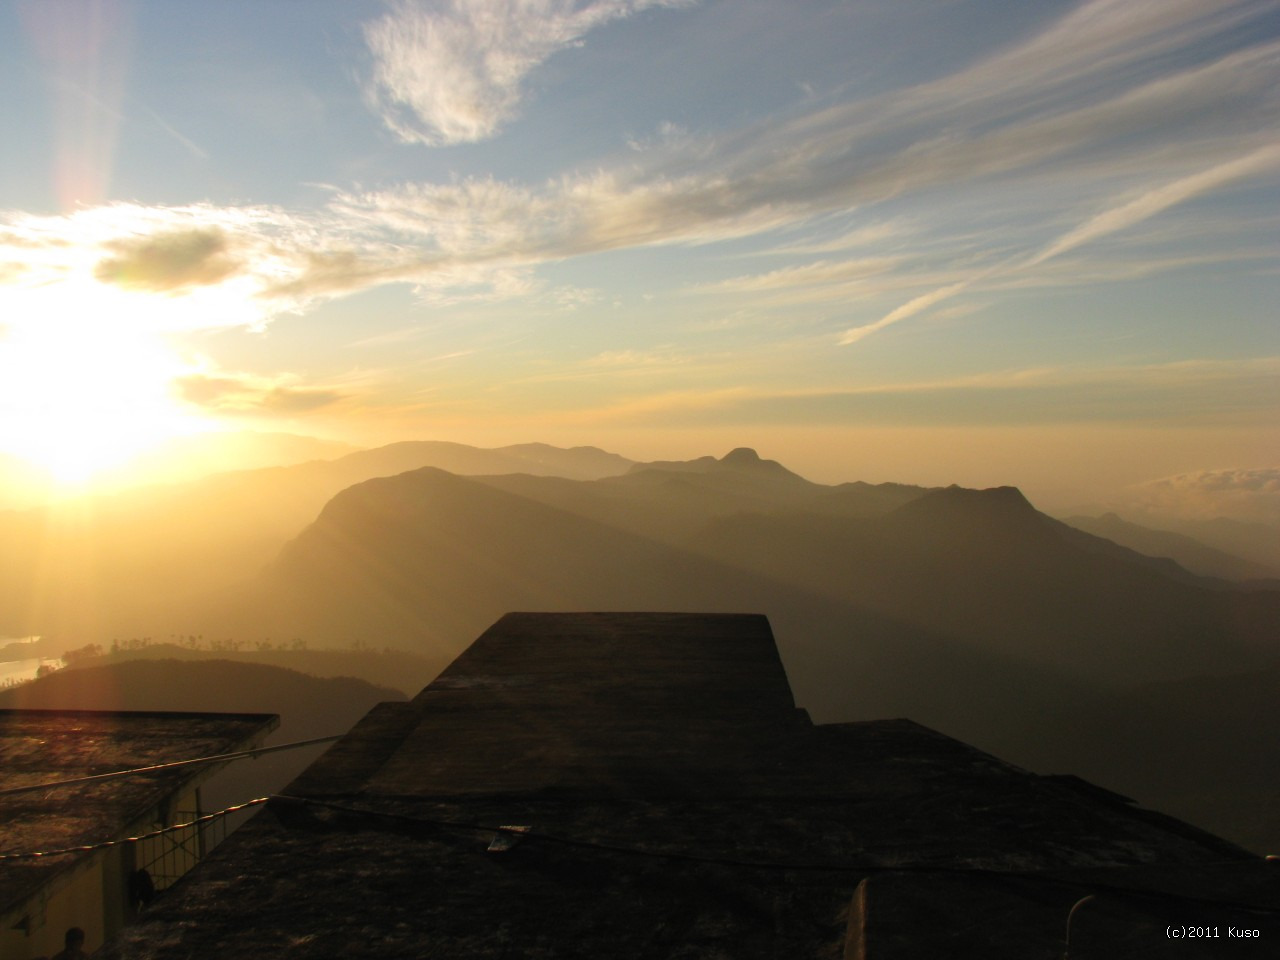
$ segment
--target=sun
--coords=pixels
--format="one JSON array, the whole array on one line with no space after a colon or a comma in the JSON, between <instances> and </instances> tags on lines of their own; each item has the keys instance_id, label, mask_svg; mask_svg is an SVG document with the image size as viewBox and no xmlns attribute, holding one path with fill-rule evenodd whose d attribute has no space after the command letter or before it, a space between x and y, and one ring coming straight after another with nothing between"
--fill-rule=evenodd
<instances>
[{"instance_id":1,"label":"sun","mask_svg":"<svg viewBox=\"0 0 1280 960\"><path fill-rule=\"evenodd\" d=\"M170 383L187 369L159 330L143 321L153 304L144 303L141 296L91 283L62 283L30 298L30 307L0 332L0 449L18 456L46 472L63 491L88 488L94 478L168 439L200 429L200 420L187 413L171 393Z\"/></svg>"}]
</instances>

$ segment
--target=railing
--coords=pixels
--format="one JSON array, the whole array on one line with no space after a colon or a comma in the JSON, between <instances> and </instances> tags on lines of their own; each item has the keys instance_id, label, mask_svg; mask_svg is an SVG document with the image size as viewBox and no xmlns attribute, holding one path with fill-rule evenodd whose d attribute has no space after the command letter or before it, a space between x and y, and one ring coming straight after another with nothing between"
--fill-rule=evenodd
<instances>
[{"instance_id":1,"label":"railing","mask_svg":"<svg viewBox=\"0 0 1280 960\"><path fill-rule=\"evenodd\" d=\"M167 832L138 842L135 851L135 868L146 870L156 893L166 889L192 868L227 837L228 830L227 817L223 816L212 820ZM185 823L199 818L205 812L198 810L179 810L174 815L174 823Z\"/></svg>"}]
</instances>

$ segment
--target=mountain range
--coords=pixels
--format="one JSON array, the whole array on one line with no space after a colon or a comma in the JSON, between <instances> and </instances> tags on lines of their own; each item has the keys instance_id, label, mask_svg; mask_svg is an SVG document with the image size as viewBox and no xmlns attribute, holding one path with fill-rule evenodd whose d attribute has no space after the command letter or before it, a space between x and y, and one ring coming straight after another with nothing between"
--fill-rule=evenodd
<instances>
[{"instance_id":1,"label":"mountain range","mask_svg":"<svg viewBox=\"0 0 1280 960\"><path fill-rule=\"evenodd\" d=\"M311 635L335 638L361 631L396 642L459 649L500 614L512 609L758 610L769 614L799 702L824 721L906 715L1042 771L1069 770L1129 788L1144 803L1213 820L1222 833L1259 845L1280 839L1279 825L1257 826L1257 778L1206 801L1200 775L1176 762L1182 726L1163 722L1176 712L1144 693L1153 684L1183 682L1182 705L1196 705L1196 690L1229 672L1245 685L1275 668L1280 593L1197 576L1167 558L1152 558L1037 512L1017 490L814 484L744 449L718 459L634 465L624 474L589 481L519 475L461 477L430 468L364 482L344 490L288 545L238 606L249 622L291 624ZM1275 722L1273 706L1255 698L1251 710L1223 718L1213 729L1223 738L1248 735ZM1107 723L1122 721L1142 733L1144 765L1131 773Z\"/></svg>"},{"instance_id":2,"label":"mountain range","mask_svg":"<svg viewBox=\"0 0 1280 960\"><path fill-rule=\"evenodd\" d=\"M1264 580L1242 585L1137 551L1038 512L1017 489L813 483L748 449L687 461L638 463L592 448L564 450L533 444L487 451L455 444L408 443L295 466L230 474L100 499L78 515L50 509L0 515L0 630L81 638L195 633L246 640L304 638L313 646L392 645L444 661L510 610L637 609L765 612L770 618L798 701L821 722L906 716L1043 772L1074 772L1132 791L1143 804L1212 817L1222 833L1257 845L1280 842L1280 823L1260 831L1252 814L1260 791L1280 789L1271 773L1206 796L1194 770L1179 766L1174 704L1219 717L1198 694L1219 684L1266 687L1279 659L1280 591ZM1209 725L1223 744L1274 726L1274 700L1253 696ZM1141 742L1145 762L1136 775L1118 744ZM1141 738L1113 736L1113 725L1144 731Z\"/></svg>"},{"instance_id":3,"label":"mountain range","mask_svg":"<svg viewBox=\"0 0 1280 960\"><path fill-rule=\"evenodd\" d=\"M447 442L415 441L355 452L332 460L316 460L294 465L215 474L186 483L158 484L41 507L0 512L0 634L65 636L68 647L115 638L210 632L197 625L193 613L209 595L252 576L311 521L330 498L353 483L430 465L458 473L503 473L511 470L589 479L626 470L632 461L594 448L561 449L542 444L523 444L488 450Z\"/></svg>"},{"instance_id":4,"label":"mountain range","mask_svg":"<svg viewBox=\"0 0 1280 960\"><path fill-rule=\"evenodd\" d=\"M1099 516L1072 516L1064 519L1069 525L1150 556L1169 558L1194 574L1236 581L1259 580L1277 580L1280 576L1280 548L1278 532L1265 529L1261 524L1248 524L1221 518L1218 523L1202 522L1190 526L1199 536L1146 526L1123 519L1112 511ZM1213 541L1225 541L1225 547L1210 546Z\"/></svg>"}]
</instances>

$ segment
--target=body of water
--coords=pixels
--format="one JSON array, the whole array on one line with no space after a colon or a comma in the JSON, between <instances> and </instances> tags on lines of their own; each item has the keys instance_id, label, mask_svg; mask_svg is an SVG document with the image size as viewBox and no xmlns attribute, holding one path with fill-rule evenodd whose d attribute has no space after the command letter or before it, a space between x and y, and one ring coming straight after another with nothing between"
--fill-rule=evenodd
<instances>
[{"instance_id":1,"label":"body of water","mask_svg":"<svg viewBox=\"0 0 1280 960\"><path fill-rule=\"evenodd\" d=\"M19 651L13 648L18 645L33 644L39 640L39 636L14 638L0 637L0 649L11 647L7 652L8 659L0 660L0 686L6 686L13 683L34 679L37 671L41 665L50 665L61 666L61 660L38 657L15 657Z\"/></svg>"},{"instance_id":2,"label":"body of water","mask_svg":"<svg viewBox=\"0 0 1280 960\"><path fill-rule=\"evenodd\" d=\"M0 662L0 687L13 683L27 681L35 678L37 671L41 665L48 665L61 666L61 661L57 659L39 658L20 659Z\"/></svg>"}]
</instances>

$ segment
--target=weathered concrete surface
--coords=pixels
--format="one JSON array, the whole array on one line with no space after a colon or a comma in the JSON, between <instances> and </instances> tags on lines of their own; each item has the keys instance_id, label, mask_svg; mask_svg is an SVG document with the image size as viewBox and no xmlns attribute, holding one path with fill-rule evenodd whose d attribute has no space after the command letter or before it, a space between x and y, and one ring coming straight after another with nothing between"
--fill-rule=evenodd
<instances>
[{"instance_id":1,"label":"weathered concrete surface","mask_svg":"<svg viewBox=\"0 0 1280 960\"><path fill-rule=\"evenodd\" d=\"M275 715L148 712L0 709L0 791L229 752L249 746L277 725ZM176 793L209 775L216 767L175 767L141 775L39 791L0 795L0 854L52 851L117 838ZM31 859L0 860L0 916L6 917L56 878L82 868L86 860L98 854L90 851Z\"/></svg>"},{"instance_id":2,"label":"weathered concrete surface","mask_svg":"<svg viewBox=\"0 0 1280 960\"><path fill-rule=\"evenodd\" d=\"M1219 904L1208 908L1219 921L1268 926L1269 941L1178 945L1154 939L1158 919L1190 897L1279 907L1280 893L1268 865L1223 841L1067 778L1040 778L904 719L815 727L794 705L766 622L762 617L653 614L514 614L502 619L412 702L380 706L233 838L103 955L109 958L550 957L676 958L680 957L1061 958L1067 912L1084 894L1107 896L1091 935L1127 949L1112 956L1269 957L1280 932L1272 915ZM530 834L506 854L486 850L499 825L529 825ZM1135 933L1113 939L1126 922Z\"/></svg>"}]
</instances>

